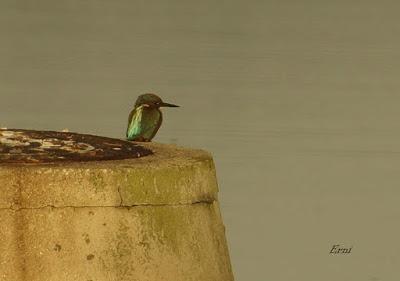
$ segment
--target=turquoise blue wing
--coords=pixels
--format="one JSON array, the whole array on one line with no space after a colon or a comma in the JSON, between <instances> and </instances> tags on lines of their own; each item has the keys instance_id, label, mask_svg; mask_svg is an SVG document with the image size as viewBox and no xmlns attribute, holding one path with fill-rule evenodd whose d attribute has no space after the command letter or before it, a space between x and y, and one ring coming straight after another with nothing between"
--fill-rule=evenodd
<instances>
[{"instance_id":1,"label":"turquoise blue wing","mask_svg":"<svg viewBox=\"0 0 400 281\"><path fill-rule=\"evenodd\" d=\"M161 123L162 117L160 111L156 110L151 110L145 109L145 106L140 106L133 110L130 115L128 127L127 132L127 139L132 140L149 141L153 138L159 127Z\"/></svg>"},{"instance_id":2,"label":"turquoise blue wing","mask_svg":"<svg viewBox=\"0 0 400 281\"><path fill-rule=\"evenodd\" d=\"M143 125L144 127L143 116L143 106L140 106L132 111L129 117L128 127L127 129L126 136L128 140L133 140L139 137L140 137L144 130Z\"/></svg>"},{"instance_id":3,"label":"turquoise blue wing","mask_svg":"<svg viewBox=\"0 0 400 281\"><path fill-rule=\"evenodd\" d=\"M162 120L162 115L160 111L155 109L150 110L142 106L138 106L135 110L131 112L127 132L127 139L129 140L150 141L154 136L157 132L161 124Z\"/></svg>"}]
</instances>

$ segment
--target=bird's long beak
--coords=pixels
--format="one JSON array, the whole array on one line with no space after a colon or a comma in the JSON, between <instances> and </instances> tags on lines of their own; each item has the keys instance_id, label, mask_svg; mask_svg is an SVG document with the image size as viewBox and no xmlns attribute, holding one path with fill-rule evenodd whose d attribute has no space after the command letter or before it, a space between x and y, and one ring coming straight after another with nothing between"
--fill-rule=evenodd
<instances>
[{"instance_id":1,"label":"bird's long beak","mask_svg":"<svg viewBox=\"0 0 400 281\"><path fill-rule=\"evenodd\" d=\"M168 103L162 102L160 105L160 107L180 107L177 105Z\"/></svg>"}]
</instances>

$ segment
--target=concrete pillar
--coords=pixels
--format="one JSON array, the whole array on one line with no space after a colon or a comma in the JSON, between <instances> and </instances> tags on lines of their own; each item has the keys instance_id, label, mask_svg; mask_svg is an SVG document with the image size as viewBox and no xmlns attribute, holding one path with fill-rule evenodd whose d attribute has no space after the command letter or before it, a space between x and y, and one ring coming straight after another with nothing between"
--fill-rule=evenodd
<instances>
[{"instance_id":1,"label":"concrete pillar","mask_svg":"<svg viewBox=\"0 0 400 281\"><path fill-rule=\"evenodd\" d=\"M212 157L204 151L180 148L175 146L150 143L136 145L118 140L66 133L7 130L0 130L0 280L14 281L163 281L229 281L233 279L223 226L217 200L217 183Z\"/></svg>"}]
</instances>

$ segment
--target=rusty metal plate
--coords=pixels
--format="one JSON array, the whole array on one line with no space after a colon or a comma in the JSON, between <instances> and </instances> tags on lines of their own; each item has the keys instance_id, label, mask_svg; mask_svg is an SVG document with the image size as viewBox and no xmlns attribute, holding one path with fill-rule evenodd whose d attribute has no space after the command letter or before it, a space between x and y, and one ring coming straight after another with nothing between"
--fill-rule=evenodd
<instances>
[{"instance_id":1,"label":"rusty metal plate","mask_svg":"<svg viewBox=\"0 0 400 281\"><path fill-rule=\"evenodd\" d=\"M136 143L111 138L82 134L66 132L42 131L11 129L0 129L0 164L5 163L43 163L64 162L114 160L137 158L152 154L152 151L141 146Z\"/></svg>"}]
</instances>

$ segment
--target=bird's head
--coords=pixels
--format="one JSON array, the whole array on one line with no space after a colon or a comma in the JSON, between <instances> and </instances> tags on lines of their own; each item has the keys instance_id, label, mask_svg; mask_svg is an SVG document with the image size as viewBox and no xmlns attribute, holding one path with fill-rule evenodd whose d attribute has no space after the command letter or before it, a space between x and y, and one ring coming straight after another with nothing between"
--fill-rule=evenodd
<instances>
[{"instance_id":1,"label":"bird's head","mask_svg":"<svg viewBox=\"0 0 400 281\"><path fill-rule=\"evenodd\" d=\"M180 106L168 103L163 102L161 98L158 96L154 94L150 93L145 93L147 94L140 95L137 99L135 105L135 107L144 106L153 108L166 107L178 107Z\"/></svg>"}]
</instances>

